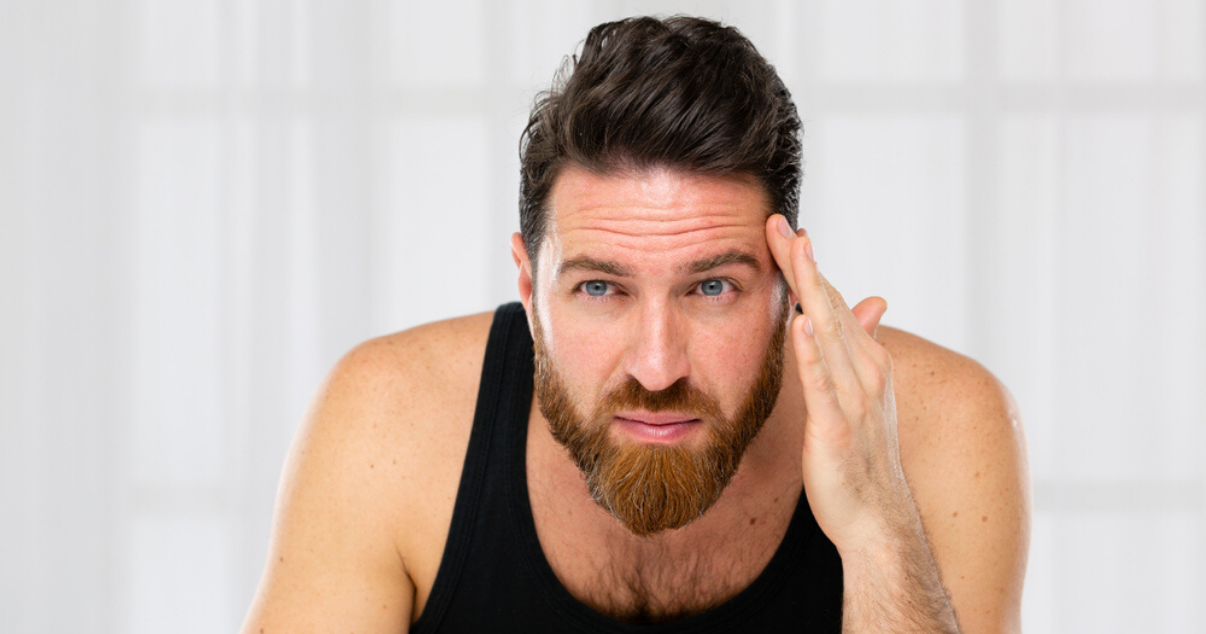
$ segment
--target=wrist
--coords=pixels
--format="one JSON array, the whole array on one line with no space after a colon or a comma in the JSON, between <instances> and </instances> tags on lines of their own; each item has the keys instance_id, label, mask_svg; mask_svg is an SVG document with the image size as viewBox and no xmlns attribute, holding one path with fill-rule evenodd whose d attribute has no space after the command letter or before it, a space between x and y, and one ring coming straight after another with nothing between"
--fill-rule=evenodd
<instances>
[{"instance_id":1,"label":"wrist","mask_svg":"<svg viewBox=\"0 0 1206 634\"><path fill-rule=\"evenodd\" d=\"M844 561L872 566L892 565L893 561L914 554L920 545L928 554L928 544L919 514L911 499L907 499L889 511L865 518L858 526L840 541L833 541Z\"/></svg>"},{"instance_id":2,"label":"wrist","mask_svg":"<svg viewBox=\"0 0 1206 634\"><path fill-rule=\"evenodd\" d=\"M910 539L911 532L901 527L891 527L883 526L863 532L860 540L838 549L847 583L878 580L877 585L899 581L907 576L907 563L918 548L914 538Z\"/></svg>"}]
</instances>

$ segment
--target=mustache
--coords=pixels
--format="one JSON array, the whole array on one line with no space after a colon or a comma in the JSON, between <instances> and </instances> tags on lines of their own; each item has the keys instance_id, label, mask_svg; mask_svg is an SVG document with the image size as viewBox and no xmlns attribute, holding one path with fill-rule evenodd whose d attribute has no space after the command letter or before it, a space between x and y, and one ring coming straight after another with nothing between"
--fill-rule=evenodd
<instances>
[{"instance_id":1,"label":"mustache","mask_svg":"<svg viewBox=\"0 0 1206 634\"><path fill-rule=\"evenodd\" d=\"M649 391L635 378L629 377L623 384L606 395L597 406L595 420L607 419L615 412L632 409L640 409L653 412L670 410L686 414L692 414L701 419L719 420L723 418L723 413L718 403L713 397L691 385L685 376L666 388L658 391Z\"/></svg>"}]
</instances>

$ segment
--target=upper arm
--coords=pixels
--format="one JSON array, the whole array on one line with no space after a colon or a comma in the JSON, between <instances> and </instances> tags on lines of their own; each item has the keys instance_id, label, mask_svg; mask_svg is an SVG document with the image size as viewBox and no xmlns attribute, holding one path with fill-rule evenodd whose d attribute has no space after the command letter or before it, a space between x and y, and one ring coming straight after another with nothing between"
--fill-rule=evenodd
<instances>
[{"instance_id":1,"label":"upper arm","mask_svg":"<svg viewBox=\"0 0 1206 634\"><path fill-rule=\"evenodd\" d=\"M246 634L265 632L405 632L409 626L414 592L395 542L401 476L397 462L386 449L397 417L392 405L396 376L384 366L388 357L377 342L359 346L340 361L322 386L291 449L278 494L270 552L261 583L242 631Z\"/></svg>"},{"instance_id":2,"label":"upper arm","mask_svg":"<svg viewBox=\"0 0 1206 634\"><path fill-rule=\"evenodd\" d=\"M1020 605L1029 544L1030 518L1030 487L1023 428L1017 406L1005 386L979 364L961 355L919 341L909 343L911 351L895 369L906 388L897 391L902 464L944 583L965 634L1020 632Z\"/></svg>"}]
</instances>

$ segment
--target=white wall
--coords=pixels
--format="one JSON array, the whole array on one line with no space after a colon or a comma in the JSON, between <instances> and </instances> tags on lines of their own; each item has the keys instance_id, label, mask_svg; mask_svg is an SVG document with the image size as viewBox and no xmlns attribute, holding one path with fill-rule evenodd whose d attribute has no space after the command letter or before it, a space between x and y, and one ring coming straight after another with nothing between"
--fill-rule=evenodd
<instances>
[{"instance_id":1,"label":"white wall","mask_svg":"<svg viewBox=\"0 0 1206 634\"><path fill-rule=\"evenodd\" d=\"M632 13L681 11L721 17L743 29L782 72L805 118L807 171L801 215L829 277L851 299L879 293L892 303L886 320L980 359L1012 388L1026 417L1035 486L1035 523L1024 614L1028 633L1206 632L1206 466L1206 334L1206 202L1206 10L1203 0L868 0L701 2L278 0L0 0L0 505L0 622L5 632L212 632L236 630L250 600L266 549L274 492L284 453L316 383L340 354L360 340L442 317L491 309L516 295L507 239L517 227L517 140L532 97L593 23Z\"/></svg>"}]
</instances>

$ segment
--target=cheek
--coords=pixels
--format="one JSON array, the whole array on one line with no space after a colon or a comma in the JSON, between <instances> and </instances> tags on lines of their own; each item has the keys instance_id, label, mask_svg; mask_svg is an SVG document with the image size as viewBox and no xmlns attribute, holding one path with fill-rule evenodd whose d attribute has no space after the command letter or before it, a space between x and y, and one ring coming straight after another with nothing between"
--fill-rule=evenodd
<instances>
[{"instance_id":1,"label":"cheek","mask_svg":"<svg viewBox=\"0 0 1206 634\"><path fill-rule=\"evenodd\" d=\"M552 302L540 306L547 311L541 313L547 351L552 362L565 383L572 388L578 397L594 401L604 388L615 384L615 375L619 373L624 351L618 325L596 320L581 319Z\"/></svg>"},{"instance_id":2,"label":"cheek","mask_svg":"<svg viewBox=\"0 0 1206 634\"><path fill-rule=\"evenodd\" d=\"M767 347L771 339L771 324L759 325L760 320L727 323L722 327L713 326L699 331L693 338L690 353L692 364L692 373L699 387L717 396L721 401L726 411L731 412L737 401L760 371Z\"/></svg>"}]
</instances>

